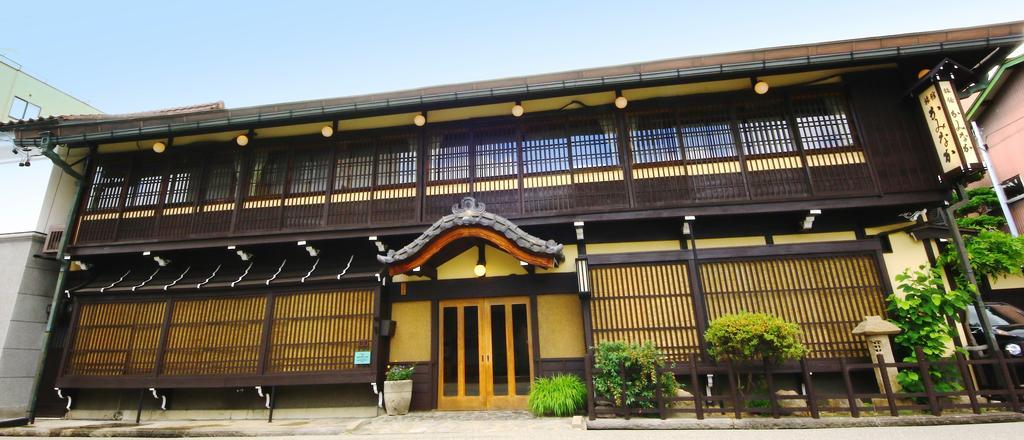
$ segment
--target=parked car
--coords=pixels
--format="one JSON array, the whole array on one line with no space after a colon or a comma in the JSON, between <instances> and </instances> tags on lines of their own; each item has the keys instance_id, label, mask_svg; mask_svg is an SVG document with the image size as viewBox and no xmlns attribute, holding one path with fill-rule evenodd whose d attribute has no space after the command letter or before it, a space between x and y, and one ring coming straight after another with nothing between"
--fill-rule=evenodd
<instances>
[{"instance_id":1,"label":"parked car","mask_svg":"<svg viewBox=\"0 0 1024 440\"><path fill-rule=\"evenodd\" d=\"M998 344L1005 354L1011 357L1021 357L1024 346L1024 311L1010 304L999 302L986 302L985 306L989 321ZM974 337L980 344L985 340L979 318L973 305L967 309L968 322Z\"/></svg>"}]
</instances>

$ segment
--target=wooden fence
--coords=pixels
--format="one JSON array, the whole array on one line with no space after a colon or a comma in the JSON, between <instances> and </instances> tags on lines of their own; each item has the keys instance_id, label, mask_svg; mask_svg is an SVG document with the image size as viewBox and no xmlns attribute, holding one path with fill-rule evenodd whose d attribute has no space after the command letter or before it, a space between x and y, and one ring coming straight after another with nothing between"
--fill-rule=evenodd
<instances>
[{"instance_id":1,"label":"wooden fence","mask_svg":"<svg viewBox=\"0 0 1024 440\"><path fill-rule=\"evenodd\" d=\"M592 382L588 384L588 412L590 420L605 416L629 418L633 416L655 416L662 418L692 415L698 419L714 416L741 418L748 415L778 418L785 416L821 417L823 413L856 417L867 415L883 415L896 417L909 414L926 413L938 416L949 410L970 411L977 415L984 409L1021 412L1024 395L1019 369L1024 367L1024 358L1007 359L1000 351L988 359L968 359L958 352L955 357L938 361L928 361L918 347L917 362L885 362L880 354L873 362L853 362L840 358L840 373L843 383L842 392L819 391L815 386L815 373L834 371L818 369L806 359L799 361L799 370L804 392L795 394L778 394L778 377L781 373L770 364L744 365L734 363L700 364L694 354L683 365L661 368L659 373L673 373L690 396L667 396L659 389L655 389L654 407L627 406L625 397L620 397L621 405L615 404L616 396L597 396ZM923 379L924 392L895 391L896 386L883 371L888 368L917 371ZM934 367L945 367L955 372L962 389L957 391L939 391L928 373ZM873 376L875 372L881 372L882 389L868 394L854 388L854 376L859 373ZM750 393L741 392L740 380L750 373L764 378L765 389ZM715 382L723 381L729 386L707 393L700 379L706 375L713 375ZM619 374L626 385L626 369L620 365ZM587 357L588 367L593 368L593 351ZM619 396L626 396L626 386Z\"/></svg>"}]
</instances>

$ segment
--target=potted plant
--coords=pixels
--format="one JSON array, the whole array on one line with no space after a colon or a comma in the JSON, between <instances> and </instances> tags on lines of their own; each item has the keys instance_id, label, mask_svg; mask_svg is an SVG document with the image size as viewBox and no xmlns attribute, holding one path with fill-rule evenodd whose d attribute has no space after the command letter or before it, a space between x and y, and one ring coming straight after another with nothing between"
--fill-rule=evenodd
<instances>
[{"instance_id":1,"label":"potted plant","mask_svg":"<svg viewBox=\"0 0 1024 440\"><path fill-rule=\"evenodd\" d=\"M411 400L412 390L412 377L414 369L414 365L390 365L386 372L384 387L384 399L387 412L389 416L400 415L404 415L408 413Z\"/></svg>"}]
</instances>

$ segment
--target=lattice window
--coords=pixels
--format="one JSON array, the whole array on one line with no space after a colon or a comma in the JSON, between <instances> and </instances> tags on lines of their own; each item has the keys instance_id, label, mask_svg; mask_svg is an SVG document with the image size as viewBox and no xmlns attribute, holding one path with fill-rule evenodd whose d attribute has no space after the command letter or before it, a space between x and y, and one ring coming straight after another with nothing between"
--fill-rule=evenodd
<instances>
[{"instance_id":1,"label":"lattice window","mask_svg":"<svg viewBox=\"0 0 1024 440\"><path fill-rule=\"evenodd\" d=\"M630 127L630 142L633 163L639 164L680 161L682 159L674 113L670 110L664 111L630 115L629 119Z\"/></svg>"},{"instance_id":2,"label":"lattice window","mask_svg":"<svg viewBox=\"0 0 1024 440\"><path fill-rule=\"evenodd\" d=\"M687 160L694 161L733 158L737 157L728 107L709 106L697 108L688 108L681 113L681 134L683 138L685 152Z\"/></svg>"},{"instance_id":3,"label":"lattice window","mask_svg":"<svg viewBox=\"0 0 1024 440\"><path fill-rule=\"evenodd\" d=\"M623 341L635 343L652 342L671 359L681 360L689 354L698 352L699 345L692 297L689 286L687 266L681 263L667 263L631 266L597 267L591 269L592 281L592 309L594 339L596 343L607 341Z\"/></svg>"},{"instance_id":4,"label":"lattice window","mask_svg":"<svg viewBox=\"0 0 1024 440\"><path fill-rule=\"evenodd\" d=\"M288 163L288 153L284 150L270 150L264 149L256 151L251 160L248 177L249 181L248 197L268 197L282 194Z\"/></svg>"},{"instance_id":5,"label":"lattice window","mask_svg":"<svg viewBox=\"0 0 1024 440\"><path fill-rule=\"evenodd\" d=\"M94 211L118 209L120 202L120 198L124 188L124 184L127 172L127 168L125 163L115 162L111 162L100 164L96 166L90 191L88 206L88 211Z\"/></svg>"},{"instance_id":6,"label":"lattice window","mask_svg":"<svg viewBox=\"0 0 1024 440\"><path fill-rule=\"evenodd\" d=\"M199 179L198 164L181 160L169 165L169 170L167 176L167 186L164 201L165 205L187 204L194 203Z\"/></svg>"},{"instance_id":7,"label":"lattice window","mask_svg":"<svg viewBox=\"0 0 1024 440\"><path fill-rule=\"evenodd\" d=\"M156 366L157 351L166 304L162 302L81 304L76 327L63 374L71 376L116 376L153 374Z\"/></svg>"},{"instance_id":8,"label":"lattice window","mask_svg":"<svg viewBox=\"0 0 1024 440\"><path fill-rule=\"evenodd\" d=\"M806 256L702 262L700 266L709 319L713 320L720 316L743 311L769 313L799 324L803 332L803 341L811 351L810 358L860 357L868 355L863 338L851 334L852 328L866 316L873 315L885 316L884 291L873 255L815 257Z\"/></svg>"},{"instance_id":9,"label":"lattice window","mask_svg":"<svg viewBox=\"0 0 1024 440\"><path fill-rule=\"evenodd\" d=\"M784 101L777 99L771 99L762 101L745 103L738 108L738 127L743 141L745 155L767 155L784 154L797 152L792 139L789 123L785 114Z\"/></svg>"},{"instance_id":10,"label":"lattice window","mask_svg":"<svg viewBox=\"0 0 1024 440\"><path fill-rule=\"evenodd\" d=\"M528 127L525 131L523 146L523 163L524 173L531 174L548 173L566 171L570 169L569 156L569 146L564 124L558 123L548 123L546 124L536 124Z\"/></svg>"},{"instance_id":11,"label":"lattice window","mask_svg":"<svg viewBox=\"0 0 1024 440\"><path fill-rule=\"evenodd\" d=\"M416 183L417 163L417 149L413 138L407 136L386 139L382 142L378 154L377 186L402 185L408 185Z\"/></svg>"},{"instance_id":12,"label":"lattice window","mask_svg":"<svg viewBox=\"0 0 1024 440\"><path fill-rule=\"evenodd\" d=\"M266 297L183 300L174 302L171 321L168 333L163 372L167 375L200 375L255 374L257 370L264 321Z\"/></svg>"},{"instance_id":13,"label":"lattice window","mask_svg":"<svg viewBox=\"0 0 1024 440\"><path fill-rule=\"evenodd\" d=\"M470 179L470 141L471 135L467 130L458 132L449 132L432 135L429 148L430 154L430 161L429 166L430 174L429 181L434 182L442 181L463 180Z\"/></svg>"},{"instance_id":14,"label":"lattice window","mask_svg":"<svg viewBox=\"0 0 1024 440\"><path fill-rule=\"evenodd\" d=\"M126 207L130 208L137 207L156 205L160 198L160 191L163 178L162 173L159 167L155 165L147 164L148 165L137 166L133 173L128 190L126 202Z\"/></svg>"},{"instance_id":15,"label":"lattice window","mask_svg":"<svg viewBox=\"0 0 1024 440\"><path fill-rule=\"evenodd\" d=\"M297 194L320 193L326 191L328 166L330 161L329 150L311 150L309 151L295 152L293 156L292 174L289 189L289 194Z\"/></svg>"},{"instance_id":16,"label":"lattice window","mask_svg":"<svg viewBox=\"0 0 1024 440\"><path fill-rule=\"evenodd\" d=\"M475 177L484 178L511 176L517 175L518 169L517 143L512 129L500 129L476 132L475 137Z\"/></svg>"},{"instance_id":17,"label":"lattice window","mask_svg":"<svg viewBox=\"0 0 1024 440\"><path fill-rule=\"evenodd\" d=\"M850 127L844 100L838 92L827 93L794 97L793 102L794 117L804 150L842 149L853 146L853 138Z\"/></svg>"},{"instance_id":18,"label":"lattice window","mask_svg":"<svg viewBox=\"0 0 1024 440\"><path fill-rule=\"evenodd\" d=\"M373 291L369 290L290 294L278 296L274 304L268 372L275 373L330 371L346 370L356 368L353 361L355 351L367 351L371 349L373 321Z\"/></svg>"},{"instance_id":19,"label":"lattice window","mask_svg":"<svg viewBox=\"0 0 1024 440\"><path fill-rule=\"evenodd\" d=\"M614 121L611 117L602 117L590 119L571 120L568 125L569 137L572 147L572 169L611 167L619 166L619 159L616 140L617 136Z\"/></svg>"},{"instance_id":20,"label":"lattice window","mask_svg":"<svg viewBox=\"0 0 1024 440\"><path fill-rule=\"evenodd\" d=\"M374 155L374 148L370 142L363 141L349 143L341 147L337 153L335 165L334 191L369 188L372 180Z\"/></svg>"},{"instance_id":21,"label":"lattice window","mask_svg":"<svg viewBox=\"0 0 1024 440\"><path fill-rule=\"evenodd\" d=\"M225 157L214 157L210 158L204 174L205 181L204 182L205 189L203 199L204 202L226 201L235 199L236 187L241 165L233 156Z\"/></svg>"}]
</instances>

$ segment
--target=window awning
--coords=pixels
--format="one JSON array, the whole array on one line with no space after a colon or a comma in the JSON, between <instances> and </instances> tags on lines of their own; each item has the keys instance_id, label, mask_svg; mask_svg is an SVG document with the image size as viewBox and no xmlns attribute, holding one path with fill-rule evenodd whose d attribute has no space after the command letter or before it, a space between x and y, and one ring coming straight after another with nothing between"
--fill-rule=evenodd
<instances>
[{"instance_id":1,"label":"window awning","mask_svg":"<svg viewBox=\"0 0 1024 440\"><path fill-rule=\"evenodd\" d=\"M170 262L161 267L152 257L124 256L89 261L91 267L78 275L78 284L71 283L66 292L70 294L120 294L170 292L189 292L214 290L249 289L260 287L298 285L329 281L352 281L374 279L383 272L380 264L370 259L368 252L329 248L323 250L315 257L302 250L282 249L262 249L245 262L235 253L215 251L196 252L170 255L164 259Z\"/></svg>"}]
</instances>

